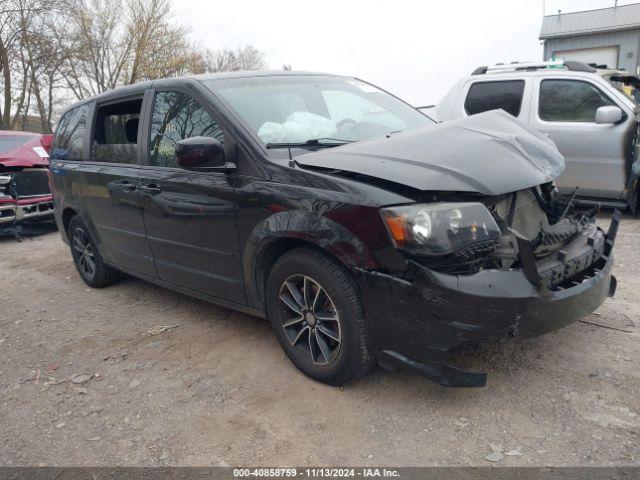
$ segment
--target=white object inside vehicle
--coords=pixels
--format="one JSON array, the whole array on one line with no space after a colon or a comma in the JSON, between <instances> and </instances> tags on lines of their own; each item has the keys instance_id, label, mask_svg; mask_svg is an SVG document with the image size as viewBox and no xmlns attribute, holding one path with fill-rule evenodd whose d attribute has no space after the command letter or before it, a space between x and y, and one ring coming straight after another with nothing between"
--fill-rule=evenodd
<instances>
[{"instance_id":1,"label":"white object inside vehicle","mask_svg":"<svg viewBox=\"0 0 640 480\"><path fill-rule=\"evenodd\" d=\"M314 139L331 137L336 135L337 129L336 125L332 120L320 115L305 111L297 111L287 117L285 123L266 122L260 127L257 133L261 140L266 143L295 143L304 142L310 139Z\"/></svg>"}]
</instances>

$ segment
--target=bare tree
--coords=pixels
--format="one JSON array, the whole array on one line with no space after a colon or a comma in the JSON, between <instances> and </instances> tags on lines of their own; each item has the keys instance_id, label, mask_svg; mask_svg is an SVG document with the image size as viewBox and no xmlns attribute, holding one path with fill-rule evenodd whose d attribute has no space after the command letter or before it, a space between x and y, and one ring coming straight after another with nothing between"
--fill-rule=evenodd
<instances>
[{"instance_id":1,"label":"bare tree","mask_svg":"<svg viewBox=\"0 0 640 480\"><path fill-rule=\"evenodd\" d=\"M133 38L126 38L127 29L121 25L125 7L122 0L67 0L67 9L70 15L69 41L68 48L70 54L62 70L68 87L76 98L81 99L111 89L124 82L125 68L130 59L133 48Z\"/></svg>"},{"instance_id":2,"label":"bare tree","mask_svg":"<svg viewBox=\"0 0 640 480\"><path fill-rule=\"evenodd\" d=\"M35 105L34 117L39 118L39 128L44 132L51 131L52 115L59 71L65 51L61 46L59 39L52 32L51 27L59 14L60 0L5 0L3 4L4 8L0 12L0 61L4 94L2 113L0 117L0 128L14 129L19 123L24 126L31 112L31 106Z\"/></svg>"},{"instance_id":3,"label":"bare tree","mask_svg":"<svg viewBox=\"0 0 640 480\"><path fill-rule=\"evenodd\" d=\"M0 108L0 129L4 129L9 128L11 111L12 97L12 91L11 72L9 64L9 47L5 43L5 39L0 34L0 71L2 74L4 91L3 94L3 102Z\"/></svg>"},{"instance_id":4,"label":"bare tree","mask_svg":"<svg viewBox=\"0 0 640 480\"><path fill-rule=\"evenodd\" d=\"M19 6L13 0L0 3L0 72L2 73L3 95L3 101L0 110L0 128L9 128L11 120L11 111L13 88L13 76L12 65L15 64L15 53L17 50L17 41L19 37L19 29L16 28L16 20L19 10Z\"/></svg>"},{"instance_id":5,"label":"bare tree","mask_svg":"<svg viewBox=\"0 0 640 480\"><path fill-rule=\"evenodd\" d=\"M54 102L54 95L60 69L66 57L66 50L60 39L53 29L58 19L60 3L53 1L49 1L40 3L33 0L19 0L25 7L30 3L30 8L21 8L19 12L20 45L23 62L23 68L27 73L27 79L29 83L29 91L33 94L37 114L40 119L40 127L43 132L52 132L51 121Z\"/></svg>"},{"instance_id":6,"label":"bare tree","mask_svg":"<svg viewBox=\"0 0 640 480\"><path fill-rule=\"evenodd\" d=\"M219 50L207 50L203 56L205 70L209 72L217 72L264 69L266 66L264 53L249 44L247 46L238 48L234 50L228 48L224 48Z\"/></svg>"},{"instance_id":7,"label":"bare tree","mask_svg":"<svg viewBox=\"0 0 640 480\"><path fill-rule=\"evenodd\" d=\"M234 49L202 50L190 42L188 29L172 21L170 0L0 0L0 129L37 128L45 132L51 131L56 112L62 104L68 103L69 98L83 99L120 86L153 79L195 73L258 69L265 67L264 53L252 46Z\"/></svg>"},{"instance_id":8,"label":"bare tree","mask_svg":"<svg viewBox=\"0 0 640 480\"><path fill-rule=\"evenodd\" d=\"M132 60L127 71L128 76L127 83L134 83L138 81L181 75L190 73L200 54L192 43L188 41L188 32L187 28L169 23L170 13L170 5L168 0L128 0L131 20L128 33L128 37L132 39L133 47Z\"/></svg>"},{"instance_id":9,"label":"bare tree","mask_svg":"<svg viewBox=\"0 0 640 480\"><path fill-rule=\"evenodd\" d=\"M114 88L119 85L130 84L146 80L189 73L200 55L189 41L187 28L170 22L170 0L68 0L72 23L70 48L71 54L64 69L64 75L73 94L80 99Z\"/></svg>"}]
</instances>

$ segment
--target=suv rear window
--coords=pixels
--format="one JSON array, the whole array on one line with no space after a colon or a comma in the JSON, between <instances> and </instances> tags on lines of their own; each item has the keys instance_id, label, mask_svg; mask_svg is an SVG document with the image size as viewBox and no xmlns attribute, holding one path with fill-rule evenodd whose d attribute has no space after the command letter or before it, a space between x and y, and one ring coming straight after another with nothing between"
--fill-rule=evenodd
<instances>
[{"instance_id":1,"label":"suv rear window","mask_svg":"<svg viewBox=\"0 0 640 480\"><path fill-rule=\"evenodd\" d=\"M92 160L98 162L132 164L137 164L137 149L139 120L142 104L142 97L121 102L100 106L97 111L92 147Z\"/></svg>"},{"instance_id":2,"label":"suv rear window","mask_svg":"<svg viewBox=\"0 0 640 480\"><path fill-rule=\"evenodd\" d=\"M473 84L469 90L465 103L465 110L470 115L497 109L502 109L515 117L520 114L525 84L524 80L516 80L514 81L478 82Z\"/></svg>"},{"instance_id":3,"label":"suv rear window","mask_svg":"<svg viewBox=\"0 0 640 480\"><path fill-rule=\"evenodd\" d=\"M51 158L65 160L82 160L87 115L89 107L86 103L70 110L60 119L56 133Z\"/></svg>"}]
</instances>

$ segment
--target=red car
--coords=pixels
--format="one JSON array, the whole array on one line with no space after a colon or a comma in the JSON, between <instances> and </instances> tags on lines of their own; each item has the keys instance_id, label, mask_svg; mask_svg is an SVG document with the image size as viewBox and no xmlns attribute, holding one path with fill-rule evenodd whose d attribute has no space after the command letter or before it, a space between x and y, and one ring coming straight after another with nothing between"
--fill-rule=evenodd
<instances>
[{"instance_id":1,"label":"red car","mask_svg":"<svg viewBox=\"0 0 640 480\"><path fill-rule=\"evenodd\" d=\"M27 221L44 220L52 219L53 213L53 201L48 179L49 157L50 150L53 140L53 135L29 132L7 131L0 131L0 230L9 229L20 223Z\"/></svg>"}]
</instances>

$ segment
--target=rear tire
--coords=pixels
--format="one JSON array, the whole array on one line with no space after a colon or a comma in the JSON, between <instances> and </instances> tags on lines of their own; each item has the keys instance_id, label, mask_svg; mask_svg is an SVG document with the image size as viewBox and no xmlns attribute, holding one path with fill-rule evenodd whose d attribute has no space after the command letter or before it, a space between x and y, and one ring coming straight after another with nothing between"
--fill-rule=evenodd
<instances>
[{"instance_id":1,"label":"rear tire","mask_svg":"<svg viewBox=\"0 0 640 480\"><path fill-rule=\"evenodd\" d=\"M374 366L375 358L368 349L366 343L366 324L359 293L355 282L341 265L329 256L309 248L299 248L289 252L280 258L273 267L268 279L266 293L267 314L279 342L288 357L296 367L308 376L318 381L335 386L344 385L365 375Z\"/></svg>"},{"instance_id":2,"label":"rear tire","mask_svg":"<svg viewBox=\"0 0 640 480\"><path fill-rule=\"evenodd\" d=\"M80 216L76 215L70 220L68 234L71 252L75 265L81 277L86 284L94 288L102 288L114 283L120 278L120 272L110 267L105 264L85 223Z\"/></svg>"}]
</instances>

